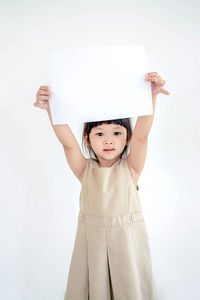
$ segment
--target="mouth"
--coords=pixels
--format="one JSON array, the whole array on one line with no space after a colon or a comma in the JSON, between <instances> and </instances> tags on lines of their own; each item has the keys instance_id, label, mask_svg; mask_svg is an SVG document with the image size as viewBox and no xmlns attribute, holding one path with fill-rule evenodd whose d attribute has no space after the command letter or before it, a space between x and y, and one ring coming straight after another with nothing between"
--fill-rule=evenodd
<instances>
[{"instance_id":1,"label":"mouth","mask_svg":"<svg viewBox=\"0 0 200 300\"><path fill-rule=\"evenodd\" d=\"M103 149L103 151L113 151L115 149Z\"/></svg>"}]
</instances>

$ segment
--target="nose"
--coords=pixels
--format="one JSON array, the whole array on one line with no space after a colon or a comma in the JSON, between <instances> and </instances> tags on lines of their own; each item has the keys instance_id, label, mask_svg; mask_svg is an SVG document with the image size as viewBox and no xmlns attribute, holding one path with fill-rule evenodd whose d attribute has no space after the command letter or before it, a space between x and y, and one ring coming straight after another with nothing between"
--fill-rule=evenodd
<instances>
[{"instance_id":1,"label":"nose","mask_svg":"<svg viewBox=\"0 0 200 300\"><path fill-rule=\"evenodd\" d=\"M104 144L112 144L114 143L110 140L112 139L107 139L109 138L105 139Z\"/></svg>"}]
</instances>

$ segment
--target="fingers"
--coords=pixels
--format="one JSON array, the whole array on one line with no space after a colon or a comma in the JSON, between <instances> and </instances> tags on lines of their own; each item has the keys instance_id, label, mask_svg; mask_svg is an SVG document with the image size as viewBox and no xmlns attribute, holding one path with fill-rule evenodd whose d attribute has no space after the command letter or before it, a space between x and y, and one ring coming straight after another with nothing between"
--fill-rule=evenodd
<instances>
[{"instance_id":1,"label":"fingers","mask_svg":"<svg viewBox=\"0 0 200 300\"><path fill-rule=\"evenodd\" d=\"M50 87L46 86L41 86L38 91L36 95L36 97L37 101L41 100L42 101L47 100L47 101L49 100L52 93L50 90Z\"/></svg>"},{"instance_id":2,"label":"fingers","mask_svg":"<svg viewBox=\"0 0 200 300\"><path fill-rule=\"evenodd\" d=\"M165 83L165 81L160 77L155 76L151 75L153 76L147 77L144 79L147 81L153 81L160 85L164 85Z\"/></svg>"},{"instance_id":3,"label":"fingers","mask_svg":"<svg viewBox=\"0 0 200 300\"><path fill-rule=\"evenodd\" d=\"M47 95L52 93L50 89L50 87L46 86L40 86L40 87L37 93L39 95Z\"/></svg>"},{"instance_id":4,"label":"fingers","mask_svg":"<svg viewBox=\"0 0 200 300\"><path fill-rule=\"evenodd\" d=\"M49 86L40 86L40 87L36 95L36 103L35 101L34 106L45 109L48 109L49 105L49 100L52 93Z\"/></svg>"},{"instance_id":5,"label":"fingers","mask_svg":"<svg viewBox=\"0 0 200 300\"><path fill-rule=\"evenodd\" d=\"M38 101L34 103L34 106L44 109L48 109L49 105L50 104L46 101Z\"/></svg>"},{"instance_id":6,"label":"fingers","mask_svg":"<svg viewBox=\"0 0 200 300\"><path fill-rule=\"evenodd\" d=\"M49 101L50 97L50 95L45 96L47 95L40 95L42 96L37 96L37 100L40 101L38 100L45 101L43 100Z\"/></svg>"},{"instance_id":7,"label":"fingers","mask_svg":"<svg viewBox=\"0 0 200 300\"><path fill-rule=\"evenodd\" d=\"M145 80L148 81L156 81L157 82L159 78L155 76L146 76Z\"/></svg>"},{"instance_id":8,"label":"fingers","mask_svg":"<svg viewBox=\"0 0 200 300\"><path fill-rule=\"evenodd\" d=\"M37 93L39 95L51 95L52 92L47 91L43 90L41 90L39 89Z\"/></svg>"},{"instance_id":9,"label":"fingers","mask_svg":"<svg viewBox=\"0 0 200 300\"><path fill-rule=\"evenodd\" d=\"M163 80L160 75L156 72L148 72L150 73L145 73L145 77L148 78L153 78L151 77L159 78Z\"/></svg>"},{"instance_id":10,"label":"fingers","mask_svg":"<svg viewBox=\"0 0 200 300\"><path fill-rule=\"evenodd\" d=\"M147 81L154 82L158 85L162 87L165 83L165 79L164 81L156 72L151 72L153 73L148 73L144 75L146 76L145 79ZM155 74L157 75L154 75Z\"/></svg>"},{"instance_id":11,"label":"fingers","mask_svg":"<svg viewBox=\"0 0 200 300\"><path fill-rule=\"evenodd\" d=\"M158 76L160 75L156 72L148 72L150 73L145 73L146 76Z\"/></svg>"},{"instance_id":12,"label":"fingers","mask_svg":"<svg viewBox=\"0 0 200 300\"><path fill-rule=\"evenodd\" d=\"M51 89L50 91L50 87L46 86L40 86L40 87L37 93L39 95L48 95L52 94Z\"/></svg>"},{"instance_id":13,"label":"fingers","mask_svg":"<svg viewBox=\"0 0 200 300\"><path fill-rule=\"evenodd\" d=\"M50 86L40 86L39 91L43 91L50 92L51 91Z\"/></svg>"},{"instance_id":14,"label":"fingers","mask_svg":"<svg viewBox=\"0 0 200 300\"><path fill-rule=\"evenodd\" d=\"M170 95L170 92L162 88L161 87L160 92L166 95Z\"/></svg>"},{"instance_id":15,"label":"fingers","mask_svg":"<svg viewBox=\"0 0 200 300\"><path fill-rule=\"evenodd\" d=\"M46 89L50 89L50 86L44 85L42 86L40 86L40 88L46 90Z\"/></svg>"},{"instance_id":16,"label":"fingers","mask_svg":"<svg viewBox=\"0 0 200 300\"><path fill-rule=\"evenodd\" d=\"M165 80L161 78L161 76L156 72L150 72L145 74L145 80L148 81L149 81L156 84L153 88L156 88L157 89L156 94L159 92L160 92L166 95L170 95L170 92L164 89L163 88L164 84L165 86Z\"/></svg>"}]
</instances>

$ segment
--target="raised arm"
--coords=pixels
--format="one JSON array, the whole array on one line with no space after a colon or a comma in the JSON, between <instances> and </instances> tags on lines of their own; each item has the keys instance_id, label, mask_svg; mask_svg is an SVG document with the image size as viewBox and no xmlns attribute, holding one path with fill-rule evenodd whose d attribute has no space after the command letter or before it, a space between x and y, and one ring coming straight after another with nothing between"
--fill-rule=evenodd
<instances>
[{"instance_id":1,"label":"raised arm","mask_svg":"<svg viewBox=\"0 0 200 300\"><path fill-rule=\"evenodd\" d=\"M153 115L142 116L138 117L138 118L133 131L130 143L130 151L128 155L127 160L130 166L137 174L138 179L144 167L145 162L146 158L148 141L148 132L149 132L153 122L154 117L156 100L156 96L152 98L153 110Z\"/></svg>"},{"instance_id":2,"label":"raised arm","mask_svg":"<svg viewBox=\"0 0 200 300\"><path fill-rule=\"evenodd\" d=\"M136 124L133 131L130 143L130 150L129 154L127 158L129 165L134 171L138 179L143 169L146 158L148 141L148 136L151 129L154 118L157 95L160 92L166 95L170 94L169 92L162 88L165 83L165 81L161 78L159 74L155 72L151 72L146 74L146 80L151 82L152 100L153 114L151 115L142 116L138 117Z\"/></svg>"},{"instance_id":3,"label":"raised arm","mask_svg":"<svg viewBox=\"0 0 200 300\"><path fill-rule=\"evenodd\" d=\"M50 91L47 86L41 86L37 92L36 101L34 105L41 108L46 109L47 112L53 129L58 139L62 145L63 147L66 158L71 169L74 174L79 180L81 183L82 176L84 172L86 164L86 159L83 155L78 143L73 133L68 124L59 124L55 125L53 124L50 109L49 103L50 95Z\"/></svg>"}]
</instances>

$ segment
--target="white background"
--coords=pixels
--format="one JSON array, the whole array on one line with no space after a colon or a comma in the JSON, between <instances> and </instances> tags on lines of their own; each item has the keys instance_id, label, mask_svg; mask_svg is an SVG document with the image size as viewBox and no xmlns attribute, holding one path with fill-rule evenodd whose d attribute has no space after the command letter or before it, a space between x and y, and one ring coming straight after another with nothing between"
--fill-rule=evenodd
<instances>
[{"instance_id":1,"label":"white background","mask_svg":"<svg viewBox=\"0 0 200 300\"><path fill-rule=\"evenodd\" d=\"M38 88L43 84L41 54L47 51L65 47L122 44L133 43L146 45L150 69L159 73L166 82L165 88L171 92L170 96L158 94L155 119L149 136L148 151L144 169L138 183L140 188L139 192L149 234L153 266L160 300L198 300L200 296L199 276L200 268L199 253L200 249L199 186L200 148L199 87L200 69L199 12L200 6L198 1L126 1L109 0L95 1L8 1L0 1L0 84L1 88L0 115L0 174L1 178L0 201L0 298L6 300L62 300L64 295L76 230L79 205L80 184L73 174L66 160L62 146L54 133L46 112L33 106ZM72 128L81 146L81 127Z\"/></svg>"}]
</instances>

